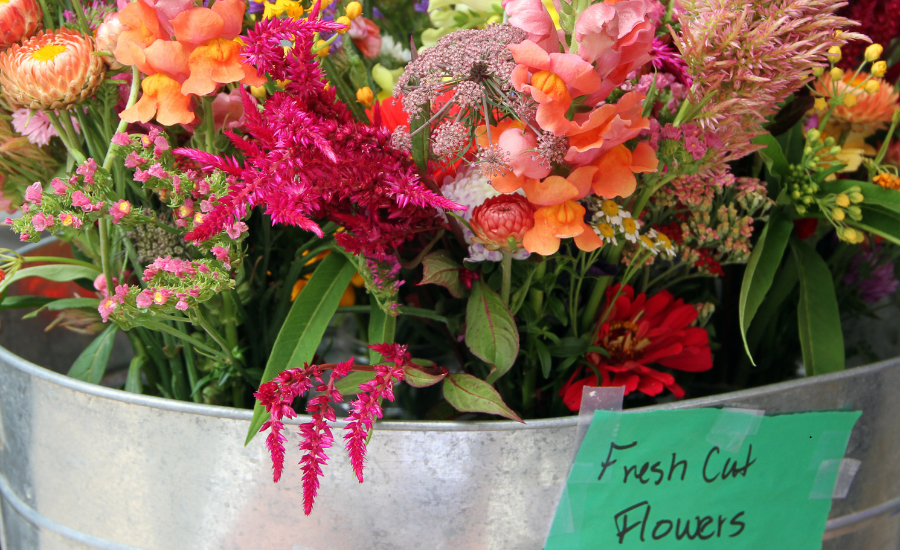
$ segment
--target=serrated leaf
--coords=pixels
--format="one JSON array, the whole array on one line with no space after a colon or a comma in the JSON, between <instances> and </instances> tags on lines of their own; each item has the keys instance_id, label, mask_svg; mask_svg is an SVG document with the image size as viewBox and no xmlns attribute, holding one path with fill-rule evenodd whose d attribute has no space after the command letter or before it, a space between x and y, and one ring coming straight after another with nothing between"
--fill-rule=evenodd
<instances>
[{"instance_id":1,"label":"serrated leaf","mask_svg":"<svg viewBox=\"0 0 900 550\"><path fill-rule=\"evenodd\" d=\"M480 412L498 415L524 423L521 418L506 405L497 391L488 383L472 375L460 373L454 373L448 375L443 384L443 394L446 400L457 410L461 412Z\"/></svg>"},{"instance_id":2,"label":"serrated leaf","mask_svg":"<svg viewBox=\"0 0 900 550\"><path fill-rule=\"evenodd\" d=\"M739 321L745 349L752 362L752 358L747 341L747 331L760 305L763 301L774 279L775 274L783 258L785 249L793 227L793 223L781 210L775 209L770 216L768 222L754 248L744 274L739 301Z\"/></svg>"},{"instance_id":3,"label":"serrated leaf","mask_svg":"<svg viewBox=\"0 0 900 550\"><path fill-rule=\"evenodd\" d=\"M295 300L280 330L267 363L261 383L270 381L279 373L294 366L300 366L311 361L330 321L337 309L341 298L346 288L356 271L355 266L341 253L332 253L325 257L316 268L309 280ZM251 441L265 421L265 409L258 401L255 405L253 418L250 424L245 445Z\"/></svg>"},{"instance_id":4,"label":"serrated leaf","mask_svg":"<svg viewBox=\"0 0 900 550\"><path fill-rule=\"evenodd\" d=\"M484 280L474 282L467 306L465 342L475 356L494 366L489 379L493 381L505 374L512 366L517 358L519 347L519 336L515 322L499 295L488 287Z\"/></svg>"},{"instance_id":5,"label":"serrated leaf","mask_svg":"<svg viewBox=\"0 0 900 550\"><path fill-rule=\"evenodd\" d=\"M834 288L832 275L828 266L818 253L809 245L794 236L790 241L797 267L800 284L800 299L798 309L798 322L803 360L808 376L844 370L845 365L845 354L840 315Z\"/></svg>"},{"instance_id":6,"label":"serrated leaf","mask_svg":"<svg viewBox=\"0 0 900 550\"><path fill-rule=\"evenodd\" d=\"M412 367L404 367L404 381L411 386L417 388L422 388L431 386L443 380L447 374L447 371L439 375L435 375L427 373L419 369Z\"/></svg>"},{"instance_id":7,"label":"serrated leaf","mask_svg":"<svg viewBox=\"0 0 900 550\"><path fill-rule=\"evenodd\" d=\"M423 267L423 278L419 285L429 284L433 284L447 288L451 295L456 298L463 298L466 293L465 288L459 277L461 265L453 259L449 252L444 250L440 250L431 253L425 256L422 261Z\"/></svg>"},{"instance_id":8,"label":"serrated leaf","mask_svg":"<svg viewBox=\"0 0 900 550\"><path fill-rule=\"evenodd\" d=\"M105 374L112 348L115 334L118 329L118 325L112 324L102 331L93 341L77 358L68 372L68 376L94 384L99 384Z\"/></svg>"}]
</instances>

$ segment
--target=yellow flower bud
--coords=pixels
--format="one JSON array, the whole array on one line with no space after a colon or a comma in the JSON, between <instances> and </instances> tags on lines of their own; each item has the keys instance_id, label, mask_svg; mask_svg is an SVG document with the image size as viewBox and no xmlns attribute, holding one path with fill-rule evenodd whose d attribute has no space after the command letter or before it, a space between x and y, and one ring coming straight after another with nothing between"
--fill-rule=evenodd
<instances>
[{"instance_id":1,"label":"yellow flower bud","mask_svg":"<svg viewBox=\"0 0 900 550\"><path fill-rule=\"evenodd\" d=\"M887 70L887 63L884 61L878 61L873 64L871 74L876 77L883 77Z\"/></svg>"},{"instance_id":2,"label":"yellow flower bud","mask_svg":"<svg viewBox=\"0 0 900 550\"><path fill-rule=\"evenodd\" d=\"M844 227L839 233L839 237L844 240L850 243L856 242L857 238L857 232L855 229L848 227Z\"/></svg>"},{"instance_id":3,"label":"yellow flower bud","mask_svg":"<svg viewBox=\"0 0 900 550\"><path fill-rule=\"evenodd\" d=\"M849 193L849 198L851 202L855 204L860 203L864 201L864 195L861 193L857 191L858 192L853 192Z\"/></svg>"},{"instance_id":4,"label":"yellow flower bud","mask_svg":"<svg viewBox=\"0 0 900 550\"><path fill-rule=\"evenodd\" d=\"M843 105L848 108L854 107L857 103L857 97L852 94L846 94L843 99Z\"/></svg>"},{"instance_id":5,"label":"yellow flower bud","mask_svg":"<svg viewBox=\"0 0 900 550\"><path fill-rule=\"evenodd\" d=\"M881 56L883 52L883 47L879 44L875 43L868 46L865 51L865 57L866 61L871 62L878 60Z\"/></svg>"},{"instance_id":6,"label":"yellow flower bud","mask_svg":"<svg viewBox=\"0 0 900 550\"><path fill-rule=\"evenodd\" d=\"M877 93L880 87L880 84L878 80L870 80L865 84L864 89L868 94L872 94Z\"/></svg>"},{"instance_id":7,"label":"yellow flower bud","mask_svg":"<svg viewBox=\"0 0 900 550\"><path fill-rule=\"evenodd\" d=\"M838 81L842 79L844 75L844 71L841 69L836 67L830 70L830 76L832 80L833 81Z\"/></svg>"},{"instance_id":8,"label":"yellow flower bud","mask_svg":"<svg viewBox=\"0 0 900 550\"><path fill-rule=\"evenodd\" d=\"M357 90L356 93L357 102L361 104L367 108L372 106L374 99L374 94L370 87L362 87Z\"/></svg>"},{"instance_id":9,"label":"yellow flower bud","mask_svg":"<svg viewBox=\"0 0 900 550\"><path fill-rule=\"evenodd\" d=\"M814 76L819 77L823 75L824 73L824 68L819 66L812 68L812 73Z\"/></svg>"},{"instance_id":10,"label":"yellow flower bud","mask_svg":"<svg viewBox=\"0 0 900 550\"><path fill-rule=\"evenodd\" d=\"M335 22L339 24L344 25L344 29L339 29L336 31L340 34L344 34L350 29L351 22L350 18L346 16L339 16Z\"/></svg>"},{"instance_id":11,"label":"yellow flower bud","mask_svg":"<svg viewBox=\"0 0 900 550\"><path fill-rule=\"evenodd\" d=\"M845 218L845 213L842 209L838 208L834 208L832 211L832 219L839 222L844 220Z\"/></svg>"},{"instance_id":12,"label":"yellow flower bud","mask_svg":"<svg viewBox=\"0 0 900 550\"><path fill-rule=\"evenodd\" d=\"M824 98L820 97L815 99L814 106L815 110L820 111L824 111L826 110L828 106L827 102Z\"/></svg>"},{"instance_id":13,"label":"yellow flower bud","mask_svg":"<svg viewBox=\"0 0 900 550\"><path fill-rule=\"evenodd\" d=\"M264 86L251 86L250 89L251 94L258 99L262 100L266 100L266 90Z\"/></svg>"},{"instance_id":14,"label":"yellow flower bud","mask_svg":"<svg viewBox=\"0 0 900 550\"><path fill-rule=\"evenodd\" d=\"M362 6L358 1L353 1L348 4L345 9L346 16L350 19L353 20L360 16L362 13Z\"/></svg>"},{"instance_id":15,"label":"yellow flower bud","mask_svg":"<svg viewBox=\"0 0 900 550\"><path fill-rule=\"evenodd\" d=\"M840 207L848 207L850 204L850 198L844 193L839 193L835 199L835 203Z\"/></svg>"},{"instance_id":16,"label":"yellow flower bud","mask_svg":"<svg viewBox=\"0 0 900 550\"><path fill-rule=\"evenodd\" d=\"M317 40L315 47L317 51L316 55L319 57L323 57L327 56L329 52L330 46L325 46L325 40Z\"/></svg>"},{"instance_id":17,"label":"yellow flower bud","mask_svg":"<svg viewBox=\"0 0 900 550\"><path fill-rule=\"evenodd\" d=\"M832 46L828 51L829 57L828 55L830 63L836 63L840 62L842 56L841 53L841 48L838 46Z\"/></svg>"}]
</instances>

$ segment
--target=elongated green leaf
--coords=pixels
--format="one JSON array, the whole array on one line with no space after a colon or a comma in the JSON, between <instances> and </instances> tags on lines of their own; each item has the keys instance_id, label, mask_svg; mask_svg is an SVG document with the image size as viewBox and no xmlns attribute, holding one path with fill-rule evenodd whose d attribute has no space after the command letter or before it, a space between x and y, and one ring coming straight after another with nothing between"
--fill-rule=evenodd
<instances>
[{"instance_id":1,"label":"elongated green leaf","mask_svg":"<svg viewBox=\"0 0 900 550\"><path fill-rule=\"evenodd\" d=\"M431 111L431 102L425 102L421 107L420 116L412 116L410 119L410 133L419 132L411 136L411 152L414 162L422 173L429 173L427 168L430 150L430 129L426 124L429 118Z\"/></svg>"},{"instance_id":2,"label":"elongated green leaf","mask_svg":"<svg viewBox=\"0 0 900 550\"><path fill-rule=\"evenodd\" d=\"M796 264L800 283L800 298L798 312L798 319L801 347L807 375L814 375L843 370L845 366L845 352L839 311L831 272L826 263L812 247L794 236L790 241L791 247Z\"/></svg>"},{"instance_id":3,"label":"elongated green leaf","mask_svg":"<svg viewBox=\"0 0 900 550\"><path fill-rule=\"evenodd\" d=\"M436 375L430 374L416 368L404 367L404 381L412 387L422 388L431 386L443 380L447 373Z\"/></svg>"},{"instance_id":4,"label":"elongated green leaf","mask_svg":"<svg viewBox=\"0 0 900 550\"><path fill-rule=\"evenodd\" d=\"M552 356L557 357L564 357L581 356L586 353L590 344L586 341L580 338L572 337L563 337L557 345L550 347L549 351Z\"/></svg>"},{"instance_id":5,"label":"elongated green leaf","mask_svg":"<svg viewBox=\"0 0 900 550\"><path fill-rule=\"evenodd\" d=\"M489 378L491 382L499 378L511 368L517 358L519 347L519 336L514 320L499 295L489 288L484 281L480 280L473 285L467 306L465 342L475 356L494 366Z\"/></svg>"},{"instance_id":6,"label":"elongated green leaf","mask_svg":"<svg viewBox=\"0 0 900 550\"><path fill-rule=\"evenodd\" d=\"M789 164L780 144L777 139L767 132L751 140L753 144L766 146L766 148L757 152L763 160L770 174L780 181L781 177L787 173Z\"/></svg>"},{"instance_id":7,"label":"elongated green leaf","mask_svg":"<svg viewBox=\"0 0 900 550\"><path fill-rule=\"evenodd\" d=\"M851 180L835 180L821 183L822 190L827 193L841 193L852 187L858 186L864 197L864 201L859 205L864 208L872 206L877 206L895 212L900 213L900 193L892 189L887 189L873 183Z\"/></svg>"},{"instance_id":8,"label":"elongated green leaf","mask_svg":"<svg viewBox=\"0 0 900 550\"><path fill-rule=\"evenodd\" d=\"M147 355L137 355L131 360L129 367L124 390L132 393L141 394L143 390L143 385L141 379L141 373L147 362Z\"/></svg>"},{"instance_id":9,"label":"elongated green leaf","mask_svg":"<svg viewBox=\"0 0 900 550\"><path fill-rule=\"evenodd\" d=\"M443 394L446 400L457 410L461 412L481 412L498 415L524 423L520 417L505 404L497 391L488 383L472 375L459 373L448 374L443 385Z\"/></svg>"},{"instance_id":10,"label":"elongated green leaf","mask_svg":"<svg viewBox=\"0 0 900 550\"><path fill-rule=\"evenodd\" d=\"M0 303L0 310L15 309L24 309L43 306L55 300L54 298L26 295L22 295L18 296L5 296Z\"/></svg>"},{"instance_id":11,"label":"elongated green leaf","mask_svg":"<svg viewBox=\"0 0 900 550\"><path fill-rule=\"evenodd\" d=\"M349 374L335 383L335 389L343 395L354 395L359 392L359 385L372 380L376 377L374 372L355 371L349 373Z\"/></svg>"},{"instance_id":12,"label":"elongated green leaf","mask_svg":"<svg viewBox=\"0 0 900 550\"><path fill-rule=\"evenodd\" d=\"M396 317L386 314L383 309L379 306L376 300L371 300L368 332L369 344L393 343L395 338L396 324ZM382 356L375 350L369 348L369 356L370 364L377 364L383 360Z\"/></svg>"},{"instance_id":13,"label":"elongated green leaf","mask_svg":"<svg viewBox=\"0 0 900 550\"><path fill-rule=\"evenodd\" d=\"M534 339L534 343L536 352L540 363L543 376L546 379L550 377L552 365L552 358L546 345L538 339Z\"/></svg>"},{"instance_id":14,"label":"elongated green leaf","mask_svg":"<svg viewBox=\"0 0 900 550\"><path fill-rule=\"evenodd\" d=\"M85 266L66 264L57 264L53 265L45 265L21 269L0 284L0 291L15 282L30 277L37 277L56 282L65 282L80 279L95 279L100 272L98 270L89 268Z\"/></svg>"},{"instance_id":15,"label":"elongated green leaf","mask_svg":"<svg viewBox=\"0 0 900 550\"><path fill-rule=\"evenodd\" d=\"M110 324L77 358L68 372L68 376L97 385L102 379L107 367L113 344L114 336L118 329L118 325Z\"/></svg>"},{"instance_id":16,"label":"elongated green leaf","mask_svg":"<svg viewBox=\"0 0 900 550\"><path fill-rule=\"evenodd\" d=\"M900 245L900 212L892 211L876 207L868 207L863 205L862 209L863 215L861 222L855 222L846 218L846 223L860 229L877 235L895 244Z\"/></svg>"},{"instance_id":17,"label":"elongated green leaf","mask_svg":"<svg viewBox=\"0 0 900 550\"><path fill-rule=\"evenodd\" d=\"M55 300L48 303L38 309L23 316L23 319L35 317L43 310L56 311L67 309L84 308L91 308L95 309L99 306L100 300L96 298L65 298Z\"/></svg>"},{"instance_id":18,"label":"elongated green leaf","mask_svg":"<svg viewBox=\"0 0 900 550\"><path fill-rule=\"evenodd\" d=\"M297 297L278 335L264 372L262 382L270 381L278 374L291 367L311 361L330 321L337 309L342 295L356 271L355 267L342 253L332 253L322 260L303 289ZM257 402L245 444L249 444L265 421L265 408Z\"/></svg>"},{"instance_id":19,"label":"elongated green leaf","mask_svg":"<svg viewBox=\"0 0 900 550\"><path fill-rule=\"evenodd\" d=\"M771 214L767 224L754 248L746 268L741 289L739 301L739 320L743 342L748 355L753 363L746 335L753 318L772 284L774 276L783 257L785 249L793 227L792 221L779 209L774 209Z\"/></svg>"}]
</instances>

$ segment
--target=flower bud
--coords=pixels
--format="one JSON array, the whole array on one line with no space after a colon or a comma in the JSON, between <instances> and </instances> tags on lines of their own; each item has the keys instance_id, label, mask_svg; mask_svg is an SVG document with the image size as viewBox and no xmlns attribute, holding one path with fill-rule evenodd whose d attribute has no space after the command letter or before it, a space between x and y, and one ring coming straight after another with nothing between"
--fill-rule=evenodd
<instances>
[{"instance_id":1,"label":"flower bud","mask_svg":"<svg viewBox=\"0 0 900 550\"><path fill-rule=\"evenodd\" d=\"M821 112L826 110L828 106L827 101L823 98L820 97L815 99L814 104L814 109Z\"/></svg>"},{"instance_id":2,"label":"flower bud","mask_svg":"<svg viewBox=\"0 0 900 550\"><path fill-rule=\"evenodd\" d=\"M880 88L880 81L872 79L867 82L864 87L865 92L869 94L873 94L878 92Z\"/></svg>"},{"instance_id":3,"label":"flower bud","mask_svg":"<svg viewBox=\"0 0 900 550\"><path fill-rule=\"evenodd\" d=\"M124 31L128 29L120 22L118 12L107 14L104 18L102 23L97 27L95 35L95 45L98 52L102 52L110 54L114 54L117 46L119 35ZM116 58L112 56L102 56L103 61L113 70L121 69L124 66L116 60Z\"/></svg>"},{"instance_id":4,"label":"flower bud","mask_svg":"<svg viewBox=\"0 0 900 550\"><path fill-rule=\"evenodd\" d=\"M840 239L850 243L856 242L857 238L857 232L855 229L848 227L843 227L838 229L838 235Z\"/></svg>"},{"instance_id":5,"label":"flower bud","mask_svg":"<svg viewBox=\"0 0 900 550\"><path fill-rule=\"evenodd\" d=\"M887 63L884 61L878 61L873 64L871 72L872 75L879 78L884 76L887 70Z\"/></svg>"},{"instance_id":6,"label":"flower bud","mask_svg":"<svg viewBox=\"0 0 900 550\"><path fill-rule=\"evenodd\" d=\"M316 56L321 57L325 57L329 54L330 45L326 46L326 42L323 40L317 40L315 47L317 50Z\"/></svg>"},{"instance_id":7,"label":"flower bud","mask_svg":"<svg viewBox=\"0 0 900 550\"><path fill-rule=\"evenodd\" d=\"M842 56L841 53L841 48L838 46L832 46L828 51L829 56L829 61L835 64L841 61Z\"/></svg>"},{"instance_id":8,"label":"flower bud","mask_svg":"<svg viewBox=\"0 0 900 550\"><path fill-rule=\"evenodd\" d=\"M353 20L360 16L362 13L362 6L358 1L353 1L348 4L345 9L346 16L350 19Z\"/></svg>"},{"instance_id":9,"label":"flower bud","mask_svg":"<svg viewBox=\"0 0 900 550\"><path fill-rule=\"evenodd\" d=\"M820 131L815 128L811 128L807 133L807 138L809 142L816 142L820 139L821 135ZM822 98L817 98L820 99Z\"/></svg>"},{"instance_id":10,"label":"flower bud","mask_svg":"<svg viewBox=\"0 0 900 550\"><path fill-rule=\"evenodd\" d=\"M849 193L849 198L851 202L852 203L856 204L860 203L864 201L864 197L863 194L857 191L858 192L853 192Z\"/></svg>"},{"instance_id":11,"label":"flower bud","mask_svg":"<svg viewBox=\"0 0 900 550\"><path fill-rule=\"evenodd\" d=\"M824 72L824 68L820 66L819 66L812 68L812 74L817 77L823 76Z\"/></svg>"},{"instance_id":12,"label":"flower bud","mask_svg":"<svg viewBox=\"0 0 900 550\"><path fill-rule=\"evenodd\" d=\"M883 52L884 48L879 44L875 43L868 46L865 51L865 60L869 62L873 62L879 59Z\"/></svg>"},{"instance_id":13,"label":"flower bud","mask_svg":"<svg viewBox=\"0 0 900 550\"><path fill-rule=\"evenodd\" d=\"M832 211L832 219L839 222L844 220L845 218L845 213L842 209L838 208L834 208Z\"/></svg>"},{"instance_id":14,"label":"flower bud","mask_svg":"<svg viewBox=\"0 0 900 550\"><path fill-rule=\"evenodd\" d=\"M847 195L843 193L839 193L835 199L835 203L840 207L848 207L850 204L850 199Z\"/></svg>"},{"instance_id":15,"label":"flower bud","mask_svg":"<svg viewBox=\"0 0 900 550\"><path fill-rule=\"evenodd\" d=\"M841 69L837 67L830 69L830 76L833 82L834 81L838 81L842 79L844 75L844 71Z\"/></svg>"},{"instance_id":16,"label":"flower bud","mask_svg":"<svg viewBox=\"0 0 900 550\"><path fill-rule=\"evenodd\" d=\"M835 156L841 153L842 149L840 146L836 145L829 149L829 153L833 156Z\"/></svg>"},{"instance_id":17,"label":"flower bud","mask_svg":"<svg viewBox=\"0 0 900 550\"><path fill-rule=\"evenodd\" d=\"M356 96L357 102L361 104L367 108L371 107L374 101L374 94L370 87L361 87L356 92Z\"/></svg>"},{"instance_id":18,"label":"flower bud","mask_svg":"<svg viewBox=\"0 0 900 550\"><path fill-rule=\"evenodd\" d=\"M534 226L534 208L524 196L516 194L498 196L489 199L474 209L470 221L470 226L475 234L474 241L483 244L488 250L503 250L511 253L522 246L522 240L526 232Z\"/></svg>"},{"instance_id":19,"label":"flower bud","mask_svg":"<svg viewBox=\"0 0 900 550\"><path fill-rule=\"evenodd\" d=\"M858 100L856 96L852 94L846 94L843 98L843 105L848 108L852 108L856 105Z\"/></svg>"},{"instance_id":20,"label":"flower bud","mask_svg":"<svg viewBox=\"0 0 900 550\"><path fill-rule=\"evenodd\" d=\"M335 22L339 24L344 25L344 28L337 30L338 34L343 34L347 32L350 28L351 23L351 19L346 16L342 16L337 18Z\"/></svg>"},{"instance_id":21,"label":"flower bud","mask_svg":"<svg viewBox=\"0 0 900 550\"><path fill-rule=\"evenodd\" d=\"M862 218L862 213L861 209L857 206L849 206L847 209L847 213L850 217L852 219L859 222Z\"/></svg>"}]
</instances>

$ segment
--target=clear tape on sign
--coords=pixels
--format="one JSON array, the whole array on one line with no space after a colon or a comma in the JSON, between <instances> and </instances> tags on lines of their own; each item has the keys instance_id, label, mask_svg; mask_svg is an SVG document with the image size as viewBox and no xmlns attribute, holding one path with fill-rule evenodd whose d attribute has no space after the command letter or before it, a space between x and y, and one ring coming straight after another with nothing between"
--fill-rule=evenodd
<instances>
[{"instance_id":1,"label":"clear tape on sign","mask_svg":"<svg viewBox=\"0 0 900 550\"><path fill-rule=\"evenodd\" d=\"M736 408L723 408L720 415L707 436L707 442L718 447L723 451L731 453L740 452L743 443L747 436L756 435L765 413L763 410Z\"/></svg>"},{"instance_id":2,"label":"clear tape on sign","mask_svg":"<svg viewBox=\"0 0 900 550\"><path fill-rule=\"evenodd\" d=\"M809 498L814 499L841 499L846 498L855 476L861 465L861 461L850 458L842 459L828 459L821 461ZM833 486L831 480L835 480Z\"/></svg>"}]
</instances>

